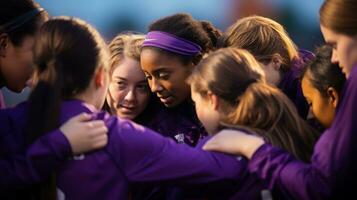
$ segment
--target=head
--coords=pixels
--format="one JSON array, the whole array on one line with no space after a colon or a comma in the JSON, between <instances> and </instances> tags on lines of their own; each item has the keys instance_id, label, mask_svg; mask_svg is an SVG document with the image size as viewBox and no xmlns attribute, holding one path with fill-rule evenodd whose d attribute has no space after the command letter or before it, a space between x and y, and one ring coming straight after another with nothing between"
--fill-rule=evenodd
<instances>
[{"instance_id":1,"label":"head","mask_svg":"<svg viewBox=\"0 0 357 200\"><path fill-rule=\"evenodd\" d=\"M140 113L144 111L151 97L151 93L144 73L141 68L140 61L140 52L142 43L145 37L144 35L126 34L118 34L111 42L109 46L110 52L110 81L109 88L106 100L110 113L115 114L123 118L134 120Z\"/></svg>"},{"instance_id":2,"label":"head","mask_svg":"<svg viewBox=\"0 0 357 200\"><path fill-rule=\"evenodd\" d=\"M195 103L197 116L210 134L216 133L218 131L219 123L225 114L223 114L226 110L226 105L236 105L245 87L253 82L262 81L264 80L264 73L258 63L251 54L244 50L231 48L224 49L221 49L211 54L200 63L193 71L188 81L191 84L192 98Z\"/></svg>"},{"instance_id":3,"label":"head","mask_svg":"<svg viewBox=\"0 0 357 200\"><path fill-rule=\"evenodd\" d=\"M251 16L240 19L227 29L227 30L218 41L218 47L235 47L245 49L252 53L257 60L264 65L264 70L266 74L266 78L269 83L276 85L281 81L281 74L289 70L293 59L298 57L298 52L296 46L280 23L268 18L259 16Z\"/></svg>"},{"instance_id":4,"label":"head","mask_svg":"<svg viewBox=\"0 0 357 200\"><path fill-rule=\"evenodd\" d=\"M186 82L187 77L191 74L192 69L199 63L205 54L215 49L217 39L221 33L208 22L195 20L189 14L177 14L157 20L150 26L148 36L152 33L159 32L163 35L156 35L154 43L148 42L154 38L148 38L144 42L141 54L141 65L143 70L146 75L151 91L157 94L163 104L168 107L174 107L185 101L190 99L190 87ZM183 48L177 49L177 44ZM173 42L168 44L167 40Z\"/></svg>"},{"instance_id":5,"label":"head","mask_svg":"<svg viewBox=\"0 0 357 200\"><path fill-rule=\"evenodd\" d=\"M320 9L320 25L322 33L327 44L329 44L333 49L331 60L332 63L336 63L341 67L344 74L348 77L353 67L357 62L357 15L356 11L357 7L356 2L352 0L325 0L323 4Z\"/></svg>"},{"instance_id":6,"label":"head","mask_svg":"<svg viewBox=\"0 0 357 200\"><path fill-rule=\"evenodd\" d=\"M26 85L26 82L30 77L33 71L33 49L35 37L40 27L48 18L48 14L37 4L30 0L4 0L0 2L0 14L1 12L0 21L0 87L5 86L15 92L21 92Z\"/></svg>"},{"instance_id":7,"label":"head","mask_svg":"<svg viewBox=\"0 0 357 200\"><path fill-rule=\"evenodd\" d=\"M309 105L312 112L318 121L326 128L330 127L333 121L335 115L335 111L340 98L341 91L345 82L345 77L338 65L331 63L332 47L327 45L321 47L316 50L316 56L307 66L303 74L302 83L302 90L305 97Z\"/></svg>"},{"instance_id":8,"label":"head","mask_svg":"<svg viewBox=\"0 0 357 200\"><path fill-rule=\"evenodd\" d=\"M312 152L313 135L306 134L316 134L299 116L294 106L286 96L276 88L265 83L264 73L259 64L250 53L244 50L229 48L218 50L210 55L200 63L194 71L189 79L192 85L192 96L196 104L197 115L204 125L208 132L212 133L218 129L220 125L231 127L247 127L266 139L274 145L284 148L302 160L308 160L309 156Z\"/></svg>"},{"instance_id":9,"label":"head","mask_svg":"<svg viewBox=\"0 0 357 200\"><path fill-rule=\"evenodd\" d=\"M78 98L100 109L102 107L105 97L108 83L107 70L109 57L107 49L103 40L97 31L84 21L78 19L66 17L58 17L50 20L45 23L40 30L39 35L36 39L34 53L35 70L38 78L38 82L30 95L29 101L30 105L29 117L29 135L33 138L38 135L50 130L55 129L58 123L60 104L62 100Z\"/></svg>"}]
</instances>

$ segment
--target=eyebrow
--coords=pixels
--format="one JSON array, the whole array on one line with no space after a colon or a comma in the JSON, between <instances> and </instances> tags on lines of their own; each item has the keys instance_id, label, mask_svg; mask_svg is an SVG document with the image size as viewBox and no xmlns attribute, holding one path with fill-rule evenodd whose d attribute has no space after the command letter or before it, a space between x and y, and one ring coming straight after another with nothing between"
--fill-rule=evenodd
<instances>
[{"instance_id":1,"label":"eyebrow","mask_svg":"<svg viewBox=\"0 0 357 200\"><path fill-rule=\"evenodd\" d=\"M114 76L114 79L118 79L127 81L127 79L123 77L118 76Z\"/></svg>"},{"instance_id":2,"label":"eyebrow","mask_svg":"<svg viewBox=\"0 0 357 200\"><path fill-rule=\"evenodd\" d=\"M154 74L156 74L162 72L170 71L172 70L165 68L167 67L162 66L160 67L159 68L154 70L153 73Z\"/></svg>"}]
</instances>

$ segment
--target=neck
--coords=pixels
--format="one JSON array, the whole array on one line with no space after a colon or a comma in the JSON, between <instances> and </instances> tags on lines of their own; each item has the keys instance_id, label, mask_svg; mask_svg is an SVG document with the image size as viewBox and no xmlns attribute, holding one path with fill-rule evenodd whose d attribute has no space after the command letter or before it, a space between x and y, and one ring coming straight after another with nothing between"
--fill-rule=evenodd
<instances>
[{"instance_id":1,"label":"neck","mask_svg":"<svg viewBox=\"0 0 357 200\"><path fill-rule=\"evenodd\" d=\"M98 106L98 93L94 91L89 88L88 88L83 92L81 92L81 93L74 96L74 98L82 101L86 103L94 106L98 109L102 109L100 108L102 107Z\"/></svg>"}]
</instances>

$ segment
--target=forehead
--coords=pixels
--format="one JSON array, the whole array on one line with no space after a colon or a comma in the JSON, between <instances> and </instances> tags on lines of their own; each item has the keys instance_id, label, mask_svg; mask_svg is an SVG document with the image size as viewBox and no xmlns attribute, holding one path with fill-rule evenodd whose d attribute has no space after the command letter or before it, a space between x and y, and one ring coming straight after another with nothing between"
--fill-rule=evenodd
<instances>
[{"instance_id":1,"label":"forehead","mask_svg":"<svg viewBox=\"0 0 357 200\"><path fill-rule=\"evenodd\" d=\"M142 70L139 62L131 58L124 58L124 60L116 65L114 67L113 73L112 75L116 77L127 78L132 78L132 77L145 79L145 76Z\"/></svg>"},{"instance_id":2,"label":"forehead","mask_svg":"<svg viewBox=\"0 0 357 200\"><path fill-rule=\"evenodd\" d=\"M144 48L141 53L141 64L143 69L148 72L154 71L159 68L162 69L174 69L181 68L184 66L183 65L177 57L173 56L170 55L160 51L149 48Z\"/></svg>"},{"instance_id":3,"label":"forehead","mask_svg":"<svg viewBox=\"0 0 357 200\"><path fill-rule=\"evenodd\" d=\"M336 40L336 36L337 38L338 34L334 32L334 31L330 29L325 27L326 26L321 25L320 28L324 38L327 43L331 42L335 42Z\"/></svg>"},{"instance_id":4,"label":"forehead","mask_svg":"<svg viewBox=\"0 0 357 200\"><path fill-rule=\"evenodd\" d=\"M317 93L319 93L319 91L315 88L311 82L310 77L309 79L309 75L305 74L303 78L301 83L304 96L309 97L315 95Z\"/></svg>"}]
</instances>

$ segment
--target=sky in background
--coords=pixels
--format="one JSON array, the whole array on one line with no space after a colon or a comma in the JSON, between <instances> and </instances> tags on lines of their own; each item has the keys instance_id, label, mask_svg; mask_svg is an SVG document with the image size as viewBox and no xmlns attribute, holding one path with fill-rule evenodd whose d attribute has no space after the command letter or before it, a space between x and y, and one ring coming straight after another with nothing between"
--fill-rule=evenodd
<instances>
[{"instance_id":1,"label":"sky in background","mask_svg":"<svg viewBox=\"0 0 357 200\"><path fill-rule=\"evenodd\" d=\"M34 0L37 2L49 12L51 16L60 16L64 15L78 17L88 22L98 29L101 34L109 41L117 34L122 31L138 31L146 34L148 25L155 20L179 12L184 12L189 13L195 18L201 20L207 20L223 31L241 17L255 14L269 17L284 25L291 37L300 48L312 50L323 41L319 28L318 19L318 11L323 0L145 0L45 0ZM3 88L3 92L6 101L9 106L13 105L27 98L29 91L27 88L22 94L14 94Z\"/></svg>"}]
</instances>

